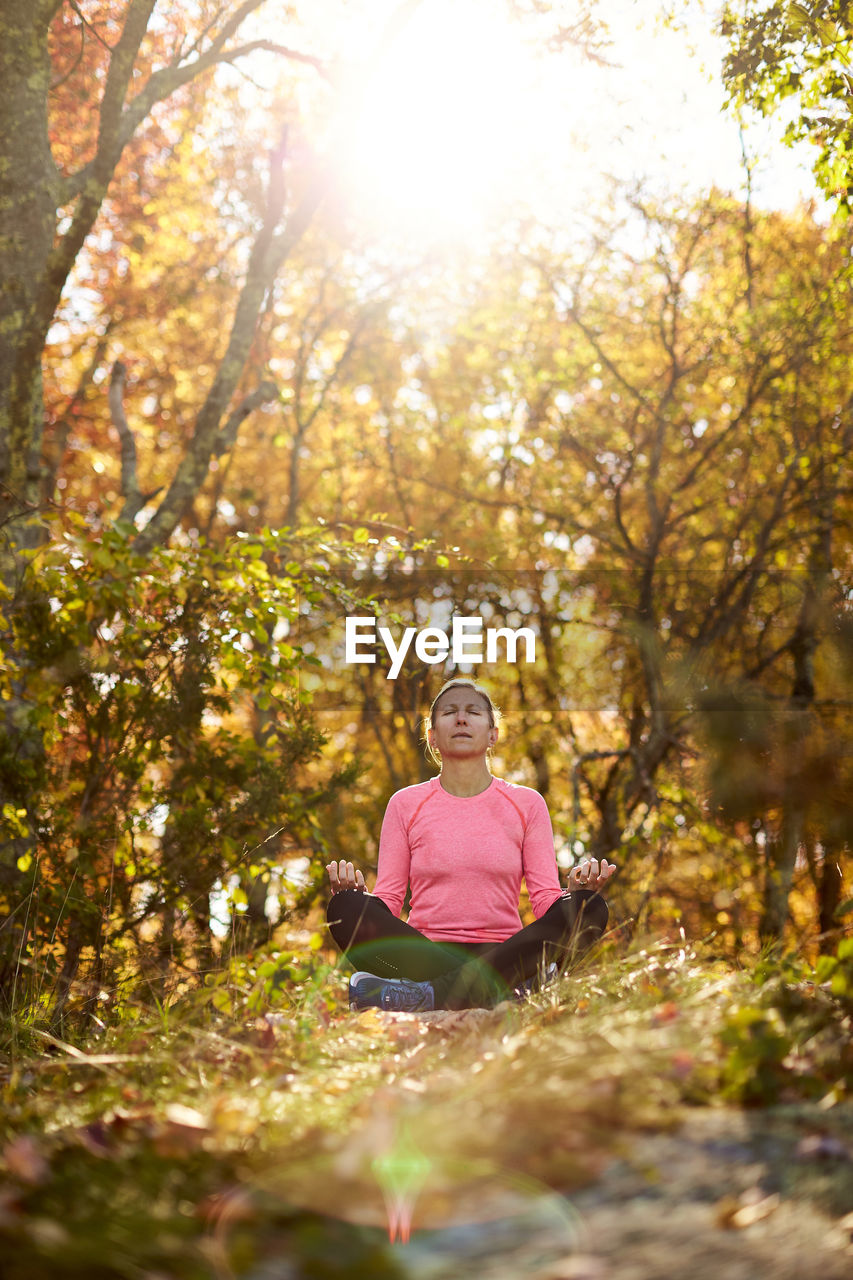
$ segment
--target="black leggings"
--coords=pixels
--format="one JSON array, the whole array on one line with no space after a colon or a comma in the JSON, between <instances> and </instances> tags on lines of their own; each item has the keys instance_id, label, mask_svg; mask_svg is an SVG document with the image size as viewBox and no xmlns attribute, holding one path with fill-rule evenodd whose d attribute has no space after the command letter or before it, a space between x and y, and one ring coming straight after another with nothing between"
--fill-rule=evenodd
<instances>
[{"instance_id":1,"label":"black leggings","mask_svg":"<svg viewBox=\"0 0 853 1280\"><path fill-rule=\"evenodd\" d=\"M563 895L537 920L500 943L457 943L433 941L394 915L382 899L352 888L333 894L326 913L332 938L353 966L383 977L428 981L434 986L436 1008L457 1009L494 1006L521 983L535 976L543 965L555 960L562 968L590 947L604 932L608 918L607 904L597 892L577 889Z\"/></svg>"}]
</instances>

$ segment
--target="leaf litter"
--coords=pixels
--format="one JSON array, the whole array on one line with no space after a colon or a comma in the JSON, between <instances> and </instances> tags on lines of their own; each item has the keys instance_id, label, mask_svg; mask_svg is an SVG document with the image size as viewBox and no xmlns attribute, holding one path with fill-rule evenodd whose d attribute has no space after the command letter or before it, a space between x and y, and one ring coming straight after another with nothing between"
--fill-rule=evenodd
<instances>
[{"instance_id":1,"label":"leaf litter","mask_svg":"<svg viewBox=\"0 0 853 1280\"><path fill-rule=\"evenodd\" d=\"M50 1046L57 1057L12 1061L2 1081L5 1101L0 1160L0 1239L10 1280L63 1275L208 1277L286 1274L263 1269L289 1257L293 1275L307 1274L338 1238L346 1240L344 1277L371 1274L423 1278L525 1274L622 1277L656 1275L651 1238L657 1233L661 1258L674 1246L666 1215L646 1213L645 1238L635 1218L638 1205L664 1207L716 1256L722 1235L758 1240L777 1219L789 1229L804 1205L820 1232L798 1225L804 1251L788 1239L786 1255L825 1279L850 1262L850 1233L841 1225L853 1208L853 1128L849 1100L849 1011L846 1002L818 989L794 996L795 982L757 985L749 975L687 949L663 944L628 956L604 955L596 967L561 979L523 1003L484 1010L414 1014L348 1011L342 989L320 1017L311 999L243 1023L221 1015L205 1025L174 1010L169 1033L134 1035L132 1054L120 1027L83 1046ZM633 1273L626 1262L628 1239L644 1240ZM725 1136L753 1114L763 1121L731 1141ZM762 1266L787 1266L761 1245ZM694 1280L712 1273L699 1261L689 1271ZM698 1116L706 1125L701 1142L691 1136ZM679 1167L682 1186L672 1186L670 1172Z\"/></svg>"}]
</instances>

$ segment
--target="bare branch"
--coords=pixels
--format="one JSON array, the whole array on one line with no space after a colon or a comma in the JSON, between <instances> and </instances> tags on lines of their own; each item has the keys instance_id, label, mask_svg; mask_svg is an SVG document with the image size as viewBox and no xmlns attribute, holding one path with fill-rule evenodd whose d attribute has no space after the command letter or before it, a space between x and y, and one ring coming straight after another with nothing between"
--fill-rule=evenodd
<instances>
[{"instance_id":1,"label":"bare branch","mask_svg":"<svg viewBox=\"0 0 853 1280\"><path fill-rule=\"evenodd\" d=\"M153 106L216 63L224 46L247 16L261 4L263 0L246 0L224 26L205 54L182 66L177 61L153 73L140 93L123 109L135 60L157 0L131 0L122 35L112 55L99 114L99 139L95 157L79 171L65 179L62 203L67 204L89 188L94 179L101 185L106 174L107 183L123 149ZM105 185L98 203L105 193Z\"/></svg>"},{"instance_id":2,"label":"bare branch","mask_svg":"<svg viewBox=\"0 0 853 1280\"><path fill-rule=\"evenodd\" d=\"M95 173L99 173L108 166L110 176L117 158L116 148L119 143L120 129L123 117L122 110L133 73L134 65L156 4L156 0L131 0L123 30L111 55L106 83L99 113L99 131L97 149L94 164Z\"/></svg>"},{"instance_id":3,"label":"bare branch","mask_svg":"<svg viewBox=\"0 0 853 1280\"><path fill-rule=\"evenodd\" d=\"M753 171L756 166L755 159L750 157L747 151L743 121L739 117L738 124L742 161L745 176L746 188L744 204L744 226L743 243L746 286L745 298L748 311L753 312L753 295L754 267L752 257L752 246L753 226L752 213Z\"/></svg>"},{"instance_id":4,"label":"bare branch","mask_svg":"<svg viewBox=\"0 0 853 1280\"><path fill-rule=\"evenodd\" d=\"M343 351L337 360L331 372L322 385L316 400L307 417L303 419L297 411L296 418L297 428L292 440L289 474L289 488L287 524L291 526L295 525L300 495L299 488L299 463L300 453L305 437L325 404L329 393L355 350L371 310L368 307L353 327Z\"/></svg>"}]
</instances>

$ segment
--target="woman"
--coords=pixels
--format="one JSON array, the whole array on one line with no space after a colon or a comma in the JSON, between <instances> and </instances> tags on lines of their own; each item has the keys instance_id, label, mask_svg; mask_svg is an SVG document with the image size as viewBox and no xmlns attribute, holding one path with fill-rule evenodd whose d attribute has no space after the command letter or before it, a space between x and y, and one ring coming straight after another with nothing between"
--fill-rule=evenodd
<instances>
[{"instance_id":1,"label":"woman","mask_svg":"<svg viewBox=\"0 0 853 1280\"><path fill-rule=\"evenodd\" d=\"M545 801L536 791L493 777L486 757L498 738L498 714L487 692L472 680L454 679L443 686L430 708L427 742L442 771L433 780L398 790L390 799L381 829L377 878L373 894L368 894L362 873L346 860L327 864L332 897L326 914L333 939L359 971L350 977L350 1006L413 1009L490 1007L533 978L548 961L562 963L588 946L605 931L608 911L599 893L616 866L592 858L572 870L565 893L559 884L550 819ZM517 910L522 876L537 920L523 929ZM408 924L398 918L408 886L412 887Z\"/></svg>"}]
</instances>

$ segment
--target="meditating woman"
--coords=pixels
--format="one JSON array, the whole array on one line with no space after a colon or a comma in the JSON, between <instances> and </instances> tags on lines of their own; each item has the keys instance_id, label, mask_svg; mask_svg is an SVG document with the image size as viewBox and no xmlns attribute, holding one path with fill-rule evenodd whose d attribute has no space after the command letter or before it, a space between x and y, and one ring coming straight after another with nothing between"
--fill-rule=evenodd
<instances>
[{"instance_id":1,"label":"meditating woman","mask_svg":"<svg viewBox=\"0 0 853 1280\"><path fill-rule=\"evenodd\" d=\"M490 1007L537 978L551 962L562 966L603 934L609 913L599 891L614 872L616 865L590 858L572 869L565 892L559 882L550 817L544 800L536 791L492 776L487 758L498 737L498 713L485 689L471 680L455 678L443 686L430 708L426 740L441 769L436 778L397 791L388 803L380 835L377 877L373 893L367 892L363 873L346 860L327 864L332 895L326 914L333 939L357 970L349 981L350 1006L414 1010ZM517 905L523 877L536 921L522 928ZM408 923L399 918L408 886L412 888Z\"/></svg>"}]
</instances>

